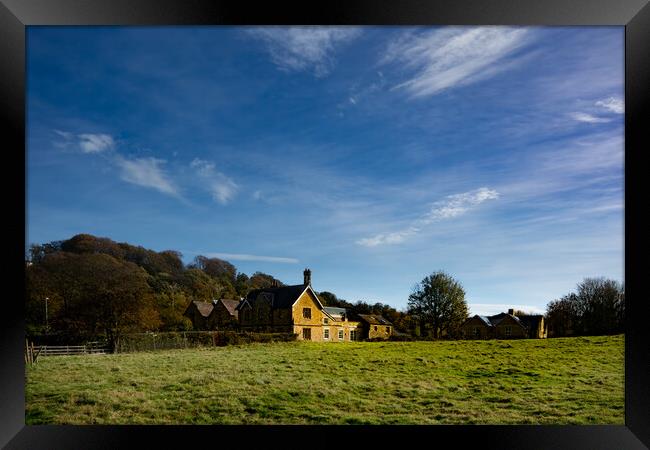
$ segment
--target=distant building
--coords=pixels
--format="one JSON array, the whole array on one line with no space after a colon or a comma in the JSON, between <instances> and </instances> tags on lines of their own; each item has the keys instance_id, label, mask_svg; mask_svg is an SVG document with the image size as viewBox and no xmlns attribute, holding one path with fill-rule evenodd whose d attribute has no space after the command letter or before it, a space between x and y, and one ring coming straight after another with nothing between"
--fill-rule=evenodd
<instances>
[{"instance_id":1,"label":"distant building","mask_svg":"<svg viewBox=\"0 0 650 450\"><path fill-rule=\"evenodd\" d=\"M487 339L540 338L547 338L547 332L546 326L542 315L527 315L521 314L515 315L514 309L509 309L508 313L500 313L496 315L488 316L475 315L466 320L461 326L461 332L464 339Z\"/></svg>"},{"instance_id":2,"label":"distant building","mask_svg":"<svg viewBox=\"0 0 650 450\"><path fill-rule=\"evenodd\" d=\"M240 301L232 299L216 299L211 302L194 301L190 303L183 315L191 320L195 330L208 330L231 329L237 327L238 312L236 308Z\"/></svg>"},{"instance_id":3,"label":"distant building","mask_svg":"<svg viewBox=\"0 0 650 450\"><path fill-rule=\"evenodd\" d=\"M352 317L349 311L344 308L324 307L311 285L311 271L305 268L303 284L288 286L275 286L251 291L237 307L239 328L243 330L296 333L299 340L305 340L323 342L341 342L361 340L370 337L389 337L392 331L392 325L380 316L374 318ZM378 323L369 324L369 320L374 320ZM382 330L373 328L382 325Z\"/></svg>"},{"instance_id":4,"label":"distant building","mask_svg":"<svg viewBox=\"0 0 650 450\"><path fill-rule=\"evenodd\" d=\"M238 314L237 307L241 300L229 299L220 299L218 300L213 300L213 307L211 312L207 319L208 328L212 330L229 329L237 328L238 324Z\"/></svg>"},{"instance_id":5,"label":"distant building","mask_svg":"<svg viewBox=\"0 0 650 450\"><path fill-rule=\"evenodd\" d=\"M380 315L368 314L359 314L358 316L362 324L363 336L370 339L378 338L387 339L393 334L393 325L387 320Z\"/></svg>"},{"instance_id":6,"label":"distant building","mask_svg":"<svg viewBox=\"0 0 650 450\"><path fill-rule=\"evenodd\" d=\"M195 330L208 330L208 318L213 309L214 305L210 302L196 301L192 301L188 306L185 311L183 315L189 319L192 323Z\"/></svg>"},{"instance_id":7,"label":"distant building","mask_svg":"<svg viewBox=\"0 0 650 450\"><path fill-rule=\"evenodd\" d=\"M183 314L192 321L195 330L238 329L242 331L296 333L299 340L306 340L322 342L342 342L378 338L387 339L394 334L393 325L380 315L362 314L355 316L346 308L330 307L324 306L311 286L311 271L305 268L303 285L280 286L276 283L273 287L252 290L243 300L221 299L210 302L192 301Z\"/></svg>"}]
</instances>

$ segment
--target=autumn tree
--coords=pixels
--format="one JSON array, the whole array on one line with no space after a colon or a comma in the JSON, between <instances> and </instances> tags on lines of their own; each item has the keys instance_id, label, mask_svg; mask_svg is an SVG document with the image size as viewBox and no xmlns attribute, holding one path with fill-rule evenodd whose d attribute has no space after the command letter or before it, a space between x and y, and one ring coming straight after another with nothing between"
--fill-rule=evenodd
<instances>
[{"instance_id":1,"label":"autumn tree","mask_svg":"<svg viewBox=\"0 0 650 450\"><path fill-rule=\"evenodd\" d=\"M209 301L218 297L222 290L218 282L213 278L206 274L202 270L195 268L190 268L185 271L182 279L182 283L192 300Z\"/></svg>"},{"instance_id":2,"label":"autumn tree","mask_svg":"<svg viewBox=\"0 0 650 450\"><path fill-rule=\"evenodd\" d=\"M272 287L276 282L281 286L284 284L278 281L280 280L276 280L273 276L260 272L256 272L250 277L249 281L251 289L262 289Z\"/></svg>"},{"instance_id":3,"label":"autumn tree","mask_svg":"<svg viewBox=\"0 0 650 450\"><path fill-rule=\"evenodd\" d=\"M211 258L201 255L195 257L193 262L190 267L199 269L216 279L224 278L235 284L237 270L235 266L227 261L217 258Z\"/></svg>"},{"instance_id":4,"label":"autumn tree","mask_svg":"<svg viewBox=\"0 0 650 450\"><path fill-rule=\"evenodd\" d=\"M465 297L465 292L460 283L444 272L438 271L426 277L414 287L408 301L409 312L418 316L422 323L428 323L431 327L434 338L440 338L443 334L452 335L457 333L461 324L468 316L468 309Z\"/></svg>"},{"instance_id":5,"label":"autumn tree","mask_svg":"<svg viewBox=\"0 0 650 450\"><path fill-rule=\"evenodd\" d=\"M40 310L44 297L48 297L48 321L53 331L65 334L72 340L95 337L101 335L105 336L113 345L121 334L128 331L144 331L157 328L160 324L159 315L154 307L151 289L147 281L148 275L143 269L132 263L119 260L107 254L97 253L78 254L65 252L59 252L45 257L40 263L30 267L27 283L27 310Z\"/></svg>"}]
</instances>

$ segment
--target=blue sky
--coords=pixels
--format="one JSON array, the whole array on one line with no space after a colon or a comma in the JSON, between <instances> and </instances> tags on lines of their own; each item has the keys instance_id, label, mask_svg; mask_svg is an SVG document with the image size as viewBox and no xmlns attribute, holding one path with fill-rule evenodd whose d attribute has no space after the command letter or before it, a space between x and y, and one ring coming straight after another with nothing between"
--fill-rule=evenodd
<instances>
[{"instance_id":1,"label":"blue sky","mask_svg":"<svg viewBox=\"0 0 650 450\"><path fill-rule=\"evenodd\" d=\"M472 313L491 314L513 307L541 313L548 302L573 290L585 276L606 276L623 282L624 35L621 27L27 27L27 243L42 243L88 233L157 250L178 249L187 263L199 254L227 259L242 272L264 271L289 284L302 283L302 269L311 267L314 289L330 291L350 301L379 301L403 310L414 284L433 271L444 270L462 283Z\"/></svg>"}]
</instances>

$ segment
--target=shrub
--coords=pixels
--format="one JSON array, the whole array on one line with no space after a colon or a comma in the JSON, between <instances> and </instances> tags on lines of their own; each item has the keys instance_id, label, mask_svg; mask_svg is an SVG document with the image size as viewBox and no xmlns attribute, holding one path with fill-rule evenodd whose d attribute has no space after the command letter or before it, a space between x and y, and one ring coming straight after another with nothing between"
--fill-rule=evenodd
<instances>
[{"instance_id":1,"label":"shrub","mask_svg":"<svg viewBox=\"0 0 650 450\"><path fill-rule=\"evenodd\" d=\"M293 333L262 333L250 332L246 333L231 331L196 331L192 332L172 332L128 334L121 337L118 345L117 352L124 352L147 351L165 349L206 347L249 344L257 342L262 343L296 341L297 335Z\"/></svg>"}]
</instances>

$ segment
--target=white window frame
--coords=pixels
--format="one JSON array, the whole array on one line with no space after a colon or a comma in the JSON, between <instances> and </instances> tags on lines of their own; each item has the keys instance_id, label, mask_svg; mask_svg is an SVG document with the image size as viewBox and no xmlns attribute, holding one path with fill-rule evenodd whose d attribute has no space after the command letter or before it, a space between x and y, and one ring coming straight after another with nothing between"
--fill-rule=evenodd
<instances>
[{"instance_id":1,"label":"white window frame","mask_svg":"<svg viewBox=\"0 0 650 450\"><path fill-rule=\"evenodd\" d=\"M343 329L339 329L338 332L338 339L342 341L343 339L344 341L344 331Z\"/></svg>"},{"instance_id":2,"label":"white window frame","mask_svg":"<svg viewBox=\"0 0 650 450\"><path fill-rule=\"evenodd\" d=\"M329 334L330 329L328 328L323 328L323 337L324 339L329 340L330 338L330 332Z\"/></svg>"},{"instance_id":3,"label":"white window frame","mask_svg":"<svg viewBox=\"0 0 650 450\"><path fill-rule=\"evenodd\" d=\"M329 319L326 317L323 318L323 323L326 325L330 324L329 323Z\"/></svg>"}]
</instances>

